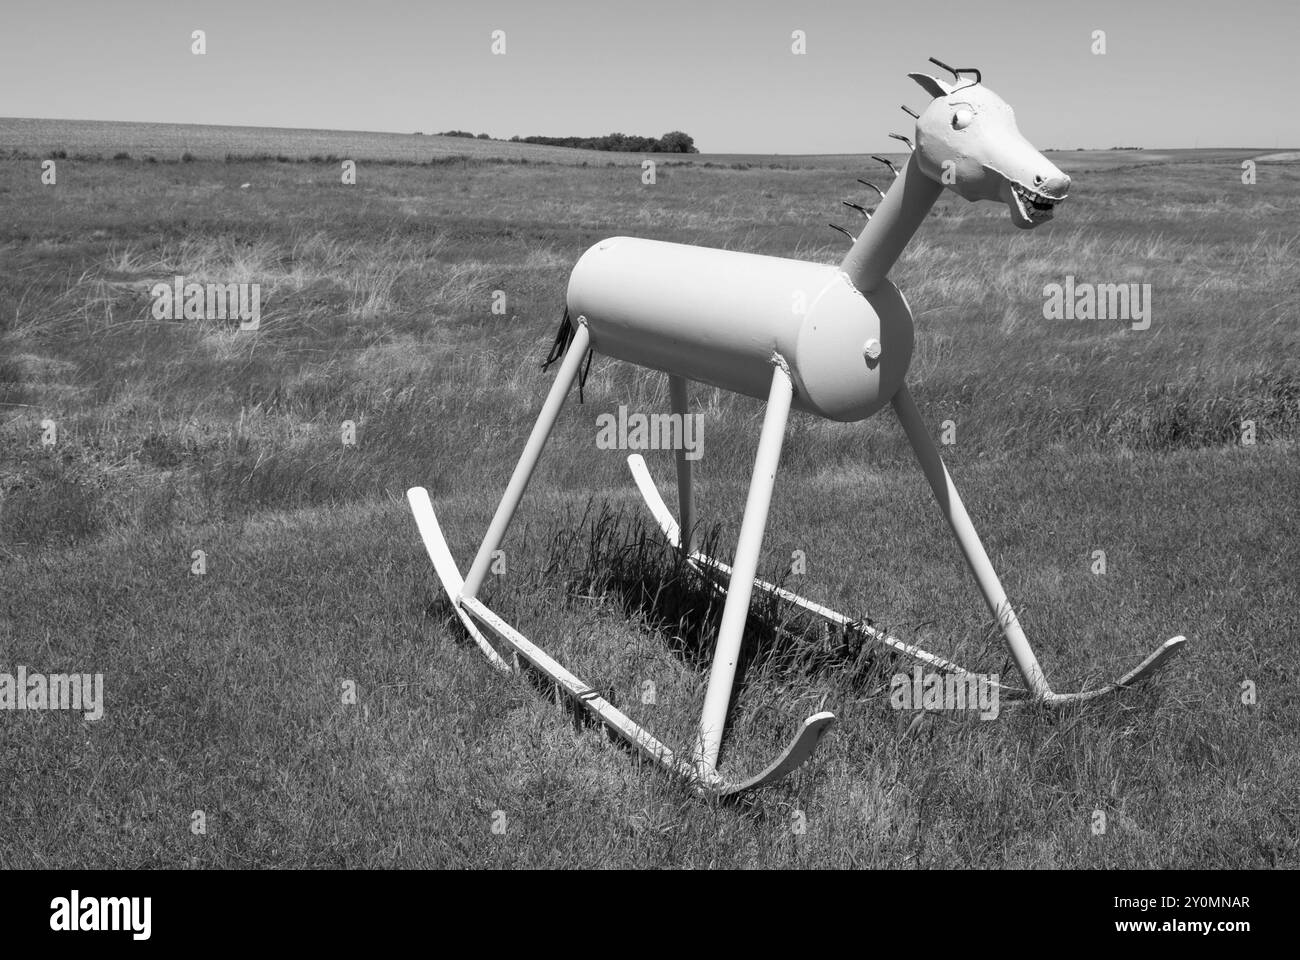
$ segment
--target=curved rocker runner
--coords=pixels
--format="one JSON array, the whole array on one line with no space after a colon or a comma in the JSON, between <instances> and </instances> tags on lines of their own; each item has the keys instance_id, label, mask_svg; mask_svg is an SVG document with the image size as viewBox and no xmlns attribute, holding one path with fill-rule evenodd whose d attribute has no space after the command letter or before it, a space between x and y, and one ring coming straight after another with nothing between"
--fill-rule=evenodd
<instances>
[{"instance_id":1,"label":"curved rocker runner","mask_svg":"<svg viewBox=\"0 0 1300 960\"><path fill-rule=\"evenodd\" d=\"M479 550L463 579L449 551L425 489L408 490L408 498L439 579L464 626L496 668L512 670L521 656L637 750L705 793L725 797L781 780L810 758L835 717L827 711L808 716L783 753L760 773L737 781L720 774L718 762L752 590L758 589L938 671L968 675L966 668L755 577L788 415L794 409L840 422L858 422L891 405L1006 643L1025 687L999 687L1009 697L1056 706L1112 694L1150 676L1186 644L1176 635L1118 680L1094 690L1058 694L1051 689L904 381L912 353L914 331L910 307L886 276L945 187L970 201L985 199L1004 202L1015 225L1029 230L1051 219L1071 181L1019 134L1011 107L985 86L977 69L953 69L934 59L954 80L909 74L933 99L917 119L914 140L892 134L913 149L901 171L882 158L896 179L881 195L875 211L845 200L868 219L858 237L836 225L853 243L839 266L624 237L602 240L582 255L569 280L566 314L547 362L563 361ZM686 416L688 380L767 401L734 561L730 566L695 550L692 463L681 448L676 453L679 518L673 519L640 456L629 457L633 478L666 538L726 597L697 738L689 760L677 755L481 603L477 595L574 380L586 379L583 365L594 351L668 374L672 413Z\"/></svg>"}]
</instances>

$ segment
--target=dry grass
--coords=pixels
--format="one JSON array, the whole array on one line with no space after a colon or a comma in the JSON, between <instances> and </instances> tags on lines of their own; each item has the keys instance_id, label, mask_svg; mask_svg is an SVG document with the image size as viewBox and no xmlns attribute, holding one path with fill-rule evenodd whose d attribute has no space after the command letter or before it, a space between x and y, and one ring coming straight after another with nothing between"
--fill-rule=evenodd
<instances>
[{"instance_id":1,"label":"dry grass","mask_svg":"<svg viewBox=\"0 0 1300 960\"><path fill-rule=\"evenodd\" d=\"M804 625L777 606L755 608L723 768L752 770L821 702L840 719L814 765L746 806L701 804L587 727L576 732L534 679L493 674L440 600L400 494L410 484L430 487L456 555L467 564L551 377L538 364L555 330L569 268L589 243L619 232L832 262L843 246L823 225L863 171L855 160L697 158L642 186L636 168L554 162L361 163L356 187L342 187L330 163L222 162L228 142L193 163L60 161L58 187L41 188L27 159L0 160L0 258L0 572L0 668L103 670L109 705L97 725L58 714L10 717L0 747L1 865L628 866L1295 866L1296 706L1288 658L1300 619L1295 601L1300 403L1297 167L1269 163L1253 188L1239 185L1238 153L1057 157L1079 184L1055 225L1026 235L996 209L945 198L895 272L918 317L912 386L927 419L958 424L948 463L1056 687L1074 689L1119 673L1166 636L1185 631L1192 651L1141 693L1064 715L1021 710L996 723L895 714L880 686L896 665ZM594 448L599 413L666 408L663 377L598 358L582 405L567 408L487 591L486 601L673 744L690 742L717 610L646 528L620 452ZM762 572L780 580L796 548L809 556L799 591L1002 674L1010 666L893 422L836 425L796 416L789 429ZM725 558L735 537L760 414L758 403L696 388L706 427L700 504ZM147 288L175 276L263 284L263 327L253 336L220 322L154 322ZM1042 287L1069 274L1081 281L1152 283L1153 328L1042 320ZM258 150L346 154L349 143L271 141ZM189 833L192 810L208 811L209 837ZM190 576L192 550L207 552L208 574ZM1108 575L1089 573L1094 549L1108 553ZM1095 809L1112 817L1104 838L1090 832ZM1243 419L1256 421L1256 446L1239 445ZM55 447L40 444L45 419L60 425ZM359 703L341 703L341 681L358 683ZM1241 704L1242 681L1258 685L1258 704ZM373 154L401 159L381 137ZM651 460L666 482L671 457Z\"/></svg>"}]
</instances>

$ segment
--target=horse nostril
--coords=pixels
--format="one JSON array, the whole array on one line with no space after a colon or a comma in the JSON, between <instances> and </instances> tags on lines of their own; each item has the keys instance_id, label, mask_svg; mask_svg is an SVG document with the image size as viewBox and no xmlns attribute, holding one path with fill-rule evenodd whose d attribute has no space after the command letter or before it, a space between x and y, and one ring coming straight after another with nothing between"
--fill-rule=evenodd
<instances>
[{"instance_id":1,"label":"horse nostril","mask_svg":"<svg viewBox=\"0 0 1300 960\"><path fill-rule=\"evenodd\" d=\"M1040 175L1036 175L1034 178L1034 182L1035 186L1039 186L1043 183L1045 178Z\"/></svg>"},{"instance_id":2,"label":"horse nostril","mask_svg":"<svg viewBox=\"0 0 1300 960\"><path fill-rule=\"evenodd\" d=\"M1054 196L1061 197L1065 197L1068 193L1071 183L1071 179L1067 176L1063 174L1048 181L1044 187L1045 191L1049 192Z\"/></svg>"}]
</instances>

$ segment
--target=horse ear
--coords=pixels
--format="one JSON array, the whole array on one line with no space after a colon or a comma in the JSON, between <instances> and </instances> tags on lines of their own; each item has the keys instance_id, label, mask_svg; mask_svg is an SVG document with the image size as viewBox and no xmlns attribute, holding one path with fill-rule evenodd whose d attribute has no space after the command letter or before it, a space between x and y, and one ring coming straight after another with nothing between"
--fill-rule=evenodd
<instances>
[{"instance_id":1,"label":"horse ear","mask_svg":"<svg viewBox=\"0 0 1300 960\"><path fill-rule=\"evenodd\" d=\"M926 74L914 73L909 73L908 76L915 81L934 98L946 96L955 89L944 81Z\"/></svg>"}]
</instances>

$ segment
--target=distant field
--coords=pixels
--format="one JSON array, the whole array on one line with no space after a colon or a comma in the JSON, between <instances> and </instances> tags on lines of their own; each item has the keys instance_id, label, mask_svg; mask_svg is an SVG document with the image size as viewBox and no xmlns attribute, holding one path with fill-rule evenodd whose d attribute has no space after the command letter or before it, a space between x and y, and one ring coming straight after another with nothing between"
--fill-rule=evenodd
<instances>
[{"instance_id":1,"label":"distant field","mask_svg":"<svg viewBox=\"0 0 1300 960\"><path fill-rule=\"evenodd\" d=\"M493 672L445 605L402 496L408 485L426 485L462 565L475 549L554 374L541 372L573 263L596 240L621 233L836 263L846 245L825 221L855 224L840 198L865 196L866 157L695 157L642 184L635 156L402 135L3 121L0 164L0 666L105 673L103 720L45 712L0 715L0 867L566 867L1267 867L1300 865L1300 696L1295 665L1300 626L1300 163L1261 163L1255 186L1240 183L1242 150L1056 153L1077 182L1053 224L1017 232L1002 208L943 197L891 275L915 310L917 343L908 382L932 431L956 424L945 458L1054 687L1074 691L1119 675L1170 635L1186 633L1190 649L1146 687L1084 709L1007 711L998 722L890 709L886 683L899 664L854 641L806 630L784 608L755 606L721 769L756 770L819 704L840 718L813 763L746 806L703 803L556 707L545 684ZM676 575L631 485L623 451L596 448L599 414L667 409L665 377L597 357L584 393L566 406L483 600L675 748L692 740L719 610ZM802 593L1004 677L1013 669L895 421L836 424L792 415L760 571ZM706 417L699 511L731 556L762 410L756 401L692 386L692 405ZM263 323L255 333L223 320L155 321L148 290L178 274L200 281L261 283ZM1153 324L1044 320L1044 286L1064 279L1153 285ZM225 162L226 153L371 158L352 187L322 163ZM62 148L56 186L42 186L36 157ZM646 457L673 503L670 453ZM789 573L794 550L806 553L806 573Z\"/></svg>"},{"instance_id":2,"label":"distant field","mask_svg":"<svg viewBox=\"0 0 1300 960\"><path fill-rule=\"evenodd\" d=\"M332 156L344 159L413 163L424 163L434 159L462 156L477 160L491 159L556 163L639 163L640 155L622 154L456 137L375 132L168 124L123 123L92 121L0 118L0 147L36 155L63 148L70 154L98 154L108 159L118 152L126 152L136 159L153 156L160 160L176 160L187 152L196 158L223 160L228 153L243 156L266 154L296 160Z\"/></svg>"},{"instance_id":3,"label":"distant field","mask_svg":"<svg viewBox=\"0 0 1300 960\"><path fill-rule=\"evenodd\" d=\"M30 156L44 156L63 149L69 156L86 155L109 159L121 151L136 159L178 160L187 152L195 158L223 160L229 154L247 158L265 154L297 161L328 157L388 162L426 163L460 156L474 160L563 164L639 164L646 155L661 163L749 165L823 169L845 169L864 165L865 155L733 154L700 154L692 155L617 153L455 137L375 132L13 118L0 118L0 153L11 151ZM1300 160L1300 153L1237 148L1218 150L1087 150L1047 151L1067 172L1127 165L1252 157L1265 153L1281 162ZM873 151L898 161L897 151Z\"/></svg>"}]
</instances>

